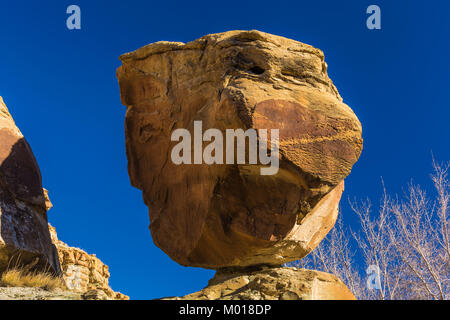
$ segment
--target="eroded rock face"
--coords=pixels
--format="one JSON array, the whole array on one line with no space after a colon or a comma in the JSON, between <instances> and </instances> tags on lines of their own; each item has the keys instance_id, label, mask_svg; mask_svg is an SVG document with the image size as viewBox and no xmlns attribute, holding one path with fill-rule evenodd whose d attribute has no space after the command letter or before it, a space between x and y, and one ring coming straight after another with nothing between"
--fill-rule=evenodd
<instances>
[{"instance_id":1,"label":"eroded rock face","mask_svg":"<svg viewBox=\"0 0 450 320\"><path fill-rule=\"evenodd\" d=\"M105 300L109 299L118 300L129 300L129 297L121 293L113 291L109 286L109 281L110 275L108 266L94 255L86 253L84 250L69 246L58 239L55 228L49 225L52 240L58 251L62 272L63 279L68 289L72 292L85 294L95 300Z\"/></svg>"},{"instance_id":2,"label":"eroded rock face","mask_svg":"<svg viewBox=\"0 0 450 320\"><path fill-rule=\"evenodd\" d=\"M266 269L242 272L224 271L217 272L214 278L210 280L207 287L198 292L187 295L183 297L165 298L169 300L356 300L355 297L342 281L333 275L318 271L293 268L266 268Z\"/></svg>"},{"instance_id":3,"label":"eroded rock face","mask_svg":"<svg viewBox=\"0 0 450 320\"><path fill-rule=\"evenodd\" d=\"M123 105L127 105L126 122L126 144L129 174L132 185L142 190L144 201L149 206L150 228L154 242L173 259L183 265L217 269L227 267L263 264L277 265L298 259L306 255L324 238L336 221L338 204L344 187L343 182L362 151L361 126L353 111L345 104L327 74L327 68L322 51L300 42L256 31L231 31L225 33L209 35L189 43L158 42L121 56L123 64L117 71ZM280 167L277 174L265 176L260 174L260 165L192 164L175 165L171 160L171 150L178 142L171 142L171 133L178 128L186 128L193 134L194 121L202 121L203 129L216 128L223 132L227 129L279 129L280 148Z\"/></svg>"},{"instance_id":4,"label":"eroded rock face","mask_svg":"<svg viewBox=\"0 0 450 320\"><path fill-rule=\"evenodd\" d=\"M60 274L60 268L57 251L51 240L49 231L47 226L46 199L44 191L42 187L40 170L29 145L15 124L2 98L0 96L0 271L4 270L8 265L26 264L33 263L38 268L52 271L56 274Z\"/></svg>"},{"instance_id":5,"label":"eroded rock face","mask_svg":"<svg viewBox=\"0 0 450 320\"><path fill-rule=\"evenodd\" d=\"M92 290L85 293L80 293L58 289L50 291L45 289L40 288L20 287L0 287L0 300L113 300L106 295L103 291L99 290Z\"/></svg>"}]
</instances>

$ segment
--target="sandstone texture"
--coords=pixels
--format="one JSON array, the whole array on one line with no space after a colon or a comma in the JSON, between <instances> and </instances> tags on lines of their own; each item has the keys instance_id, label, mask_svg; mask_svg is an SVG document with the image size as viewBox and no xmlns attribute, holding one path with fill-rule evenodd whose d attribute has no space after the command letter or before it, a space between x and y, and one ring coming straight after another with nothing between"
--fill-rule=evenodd
<instances>
[{"instance_id":1,"label":"sandstone texture","mask_svg":"<svg viewBox=\"0 0 450 320\"><path fill-rule=\"evenodd\" d=\"M99 290L92 290L85 293L78 293L70 291L60 290L53 290L51 291L39 288L15 287L0 287L0 300L111 300L103 291Z\"/></svg>"},{"instance_id":2,"label":"sandstone texture","mask_svg":"<svg viewBox=\"0 0 450 320\"><path fill-rule=\"evenodd\" d=\"M318 271L293 268L264 268L260 269L241 271L218 271L213 279L210 280L207 287L200 291L183 297L165 298L169 300L355 300L354 296L341 280L330 274Z\"/></svg>"},{"instance_id":3,"label":"sandstone texture","mask_svg":"<svg viewBox=\"0 0 450 320\"><path fill-rule=\"evenodd\" d=\"M0 272L10 266L33 263L37 268L59 274L61 270L56 249L52 243L47 225L47 209L45 192L42 187L40 170L29 145L15 123L1 97L0 98Z\"/></svg>"},{"instance_id":4,"label":"sandstone texture","mask_svg":"<svg viewBox=\"0 0 450 320\"><path fill-rule=\"evenodd\" d=\"M93 300L105 300L109 299L118 300L128 300L129 296L113 291L109 286L109 279L110 275L108 267L99 259L94 255L86 253L84 250L69 246L58 239L55 228L49 225L52 240L56 247L58 252L60 265L61 265L63 279L69 291L86 295L90 297L99 296Z\"/></svg>"},{"instance_id":5,"label":"sandstone texture","mask_svg":"<svg viewBox=\"0 0 450 320\"><path fill-rule=\"evenodd\" d=\"M327 68L322 51L300 42L257 31L232 31L209 35L185 44L177 42L157 42L121 56L122 65L117 71L122 102L126 107L126 146L129 174L132 185L142 190L144 201L149 208L150 228L154 243L181 265L216 269L260 265L278 266L305 256L314 249L334 225L345 179L362 151L362 127L354 112L346 105L327 74ZM279 129L279 171L274 175L260 175L260 165L236 164L186 164L176 165L171 160L171 150L178 142L171 142L171 134L175 129L184 128L193 133L194 121L202 121L203 129L216 128L223 132L227 129Z\"/></svg>"}]
</instances>

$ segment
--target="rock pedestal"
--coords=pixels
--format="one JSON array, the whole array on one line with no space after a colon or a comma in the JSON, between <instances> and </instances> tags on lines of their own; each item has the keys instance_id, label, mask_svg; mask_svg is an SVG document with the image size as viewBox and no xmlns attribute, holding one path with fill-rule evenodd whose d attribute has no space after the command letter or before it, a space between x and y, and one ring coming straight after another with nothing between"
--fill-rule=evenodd
<instances>
[{"instance_id":1,"label":"rock pedestal","mask_svg":"<svg viewBox=\"0 0 450 320\"><path fill-rule=\"evenodd\" d=\"M207 287L198 292L187 295L183 297L165 298L168 300L355 300L356 298L341 280L330 274L318 271L293 268L284 268L257 268L246 270L237 271L225 270L217 272L214 278L210 280Z\"/></svg>"}]
</instances>

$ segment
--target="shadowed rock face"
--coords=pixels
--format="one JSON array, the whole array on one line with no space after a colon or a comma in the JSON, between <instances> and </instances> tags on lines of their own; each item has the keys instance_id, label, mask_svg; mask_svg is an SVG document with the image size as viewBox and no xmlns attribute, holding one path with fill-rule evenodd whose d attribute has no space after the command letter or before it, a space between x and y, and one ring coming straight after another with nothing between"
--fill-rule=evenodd
<instances>
[{"instance_id":1,"label":"shadowed rock face","mask_svg":"<svg viewBox=\"0 0 450 320\"><path fill-rule=\"evenodd\" d=\"M42 187L40 171L30 147L16 126L0 96L0 271L6 268L9 263L12 267L17 263L27 264L33 262L39 268L52 271L59 274L60 270L57 251L52 243L47 225L46 204L46 194Z\"/></svg>"},{"instance_id":2,"label":"shadowed rock face","mask_svg":"<svg viewBox=\"0 0 450 320\"><path fill-rule=\"evenodd\" d=\"M126 121L126 144L129 174L132 185L142 190L144 201L149 206L150 227L154 242L172 258L182 265L219 269L226 267L264 264L277 265L298 259L309 253L325 236L335 223L340 198L344 187L343 182L362 151L361 126L353 111L345 104L327 74L327 66L321 51L303 43L256 31L231 31L225 33L209 35L189 43L158 42L121 56L123 64L117 71L121 94L122 103L127 106ZM260 176L259 165L175 165L170 158L172 148L178 143L170 140L173 130L184 127L192 133L195 120L202 120L204 131L215 127L223 132L227 129L280 129L280 168L277 174L270 176Z\"/></svg>"}]
</instances>

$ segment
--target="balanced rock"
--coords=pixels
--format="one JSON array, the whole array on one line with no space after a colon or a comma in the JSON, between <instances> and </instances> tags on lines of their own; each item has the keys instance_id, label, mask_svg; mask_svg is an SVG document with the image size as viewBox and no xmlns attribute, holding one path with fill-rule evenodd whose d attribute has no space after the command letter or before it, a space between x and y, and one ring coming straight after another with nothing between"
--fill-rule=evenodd
<instances>
[{"instance_id":1,"label":"balanced rock","mask_svg":"<svg viewBox=\"0 0 450 320\"><path fill-rule=\"evenodd\" d=\"M198 292L187 295L183 297L165 298L168 300L355 300L356 298L340 279L330 274L318 271L293 268L261 268L263 269L248 270L244 272L239 272L228 270L222 270L217 272L214 278L210 280L207 287Z\"/></svg>"},{"instance_id":2,"label":"balanced rock","mask_svg":"<svg viewBox=\"0 0 450 320\"><path fill-rule=\"evenodd\" d=\"M42 187L40 170L30 147L15 123L1 97L0 98L0 272L5 270L8 266L12 267L21 264L25 264L42 270L51 271L56 274L60 274L60 267L57 251L51 240L47 222L47 211L45 191Z\"/></svg>"},{"instance_id":3,"label":"balanced rock","mask_svg":"<svg viewBox=\"0 0 450 320\"><path fill-rule=\"evenodd\" d=\"M259 265L278 265L304 257L322 240L335 223L339 202L344 186L343 182L362 151L361 125L354 113L343 101L328 75L323 52L303 43L257 31L232 31L223 33L208 35L189 43L169 42L157 42L121 56L122 65L117 71L122 102L126 107L126 146L129 174L132 185L142 190L144 201L149 208L150 228L154 243L181 265L218 269L228 267ZM225 164L219 163L176 164L171 157L173 149L179 143L171 138L175 129L186 129L194 136L195 123L201 122L203 130L215 128L223 132L229 129L279 129L279 169L273 175L261 175L261 169L266 165L245 163ZM271 154L277 149L270 145ZM211 143L203 141L202 148ZM247 149L245 160L250 157Z\"/></svg>"}]
</instances>

